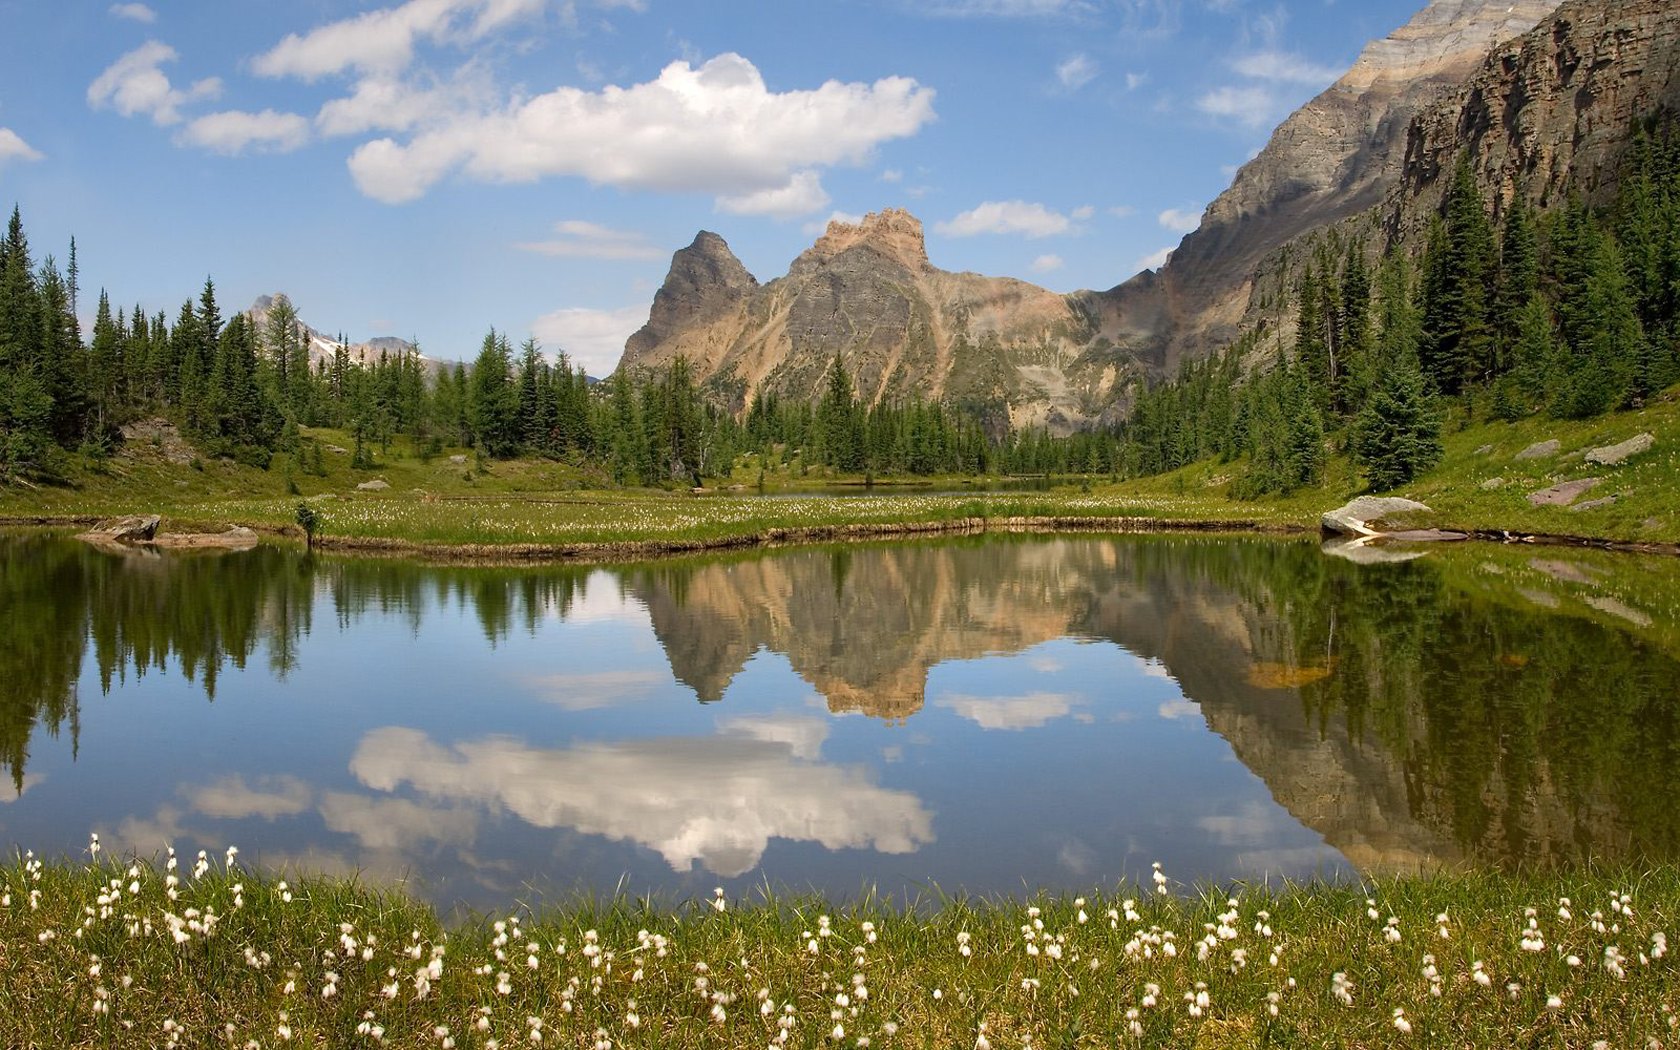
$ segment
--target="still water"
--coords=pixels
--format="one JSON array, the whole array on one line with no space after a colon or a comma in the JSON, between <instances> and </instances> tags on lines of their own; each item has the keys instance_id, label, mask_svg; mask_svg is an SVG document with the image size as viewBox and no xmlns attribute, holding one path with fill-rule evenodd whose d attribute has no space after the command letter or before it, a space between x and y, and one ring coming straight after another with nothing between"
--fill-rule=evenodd
<instances>
[{"instance_id":1,"label":"still water","mask_svg":"<svg viewBox=\"0 0 1680 1050\"><path fill-rule=\"evenodd\" d=\"M832 894L1081 890L1146 875L1157 860L1177 879L1352 877L1439 865L1680 858L1680 561L1460 544L1405 563L1359 565L1323 554L1315 543L1196 537L991 538L792 550L606 567L486 568L316 557L280 547L228 555L108 554L55 535L0 533L0 846L76 856L92 830L119 852L240 848L243 861L397 881L448 908L615 891L682 897L766 886Z\"/></svg>"}]
</instances>

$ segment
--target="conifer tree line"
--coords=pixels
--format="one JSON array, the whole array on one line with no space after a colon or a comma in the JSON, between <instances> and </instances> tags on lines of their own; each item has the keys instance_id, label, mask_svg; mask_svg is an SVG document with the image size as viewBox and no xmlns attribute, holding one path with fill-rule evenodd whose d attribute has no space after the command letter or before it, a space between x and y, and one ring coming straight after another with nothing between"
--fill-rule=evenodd
<instances>
[{"instance_id":1,"label":"conifer tree line","mask_svg":"<svg viewBox=\"0 0 1680 1050\"><path fill-rule=\"evenodd\" d=\"M1513 421L1537 414L1574 420L1636 405L1680 380L1680 132L1652 125L1637 130L1624 161L1616 195L1603 208L1589 208L1577 194L1541 215L1519 194L1494 217L1466 159L1457 166L1416 259L1395 245L1371 268L1365 243L1332 229L1316 239L1298 281L1295 341L1267 369L1245 377L1244 366L1261 338L1253 333L1210 359L1188 363L1175 380L1142 392L1122 432L1123 473L1160 474L1202 459L1248 460L1235 488L1239 494L1287 493L1321 481L1329 436L1363 465L1374 489L1385 490L1408 482L1440 459L1440 425L1447 411Z\"/></svg>"}]
</instances>

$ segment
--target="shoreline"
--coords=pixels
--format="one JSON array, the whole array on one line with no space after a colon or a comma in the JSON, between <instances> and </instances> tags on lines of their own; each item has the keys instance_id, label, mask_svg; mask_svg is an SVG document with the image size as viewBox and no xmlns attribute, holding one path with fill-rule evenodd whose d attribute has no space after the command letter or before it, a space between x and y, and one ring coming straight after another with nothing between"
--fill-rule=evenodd
<instances>
[{"instance_id":1,"label":"shoreline","mask_svg":"<svg viewBox=\"0 0 1680 1050\"><path fill-rule=\"evenodd\" d=\"M1297 523L1272 523L1243 519L1177 519L1141 516L1026 515L991 518L972 516L952 519L782 527L705 538L489 544L440 542L362 535L318 535L314 545L317 550L355 555L422 558L449 562L499 564L606 563L720 552L887 539L996 534L1033 535L1110 533L1120 535L1166 533L1301 536L1319 531ZM1621 553L1680 556L1680 542L1619 540L1596 536L1453 526L1450 522L1440 527L1480 542L1605 550ZM98 515L0 515L0 528L88 528L110 518ZM301 540L301 531L296 527L248 523L245 527L267 537Z\"/></svg>"}]
</instances>

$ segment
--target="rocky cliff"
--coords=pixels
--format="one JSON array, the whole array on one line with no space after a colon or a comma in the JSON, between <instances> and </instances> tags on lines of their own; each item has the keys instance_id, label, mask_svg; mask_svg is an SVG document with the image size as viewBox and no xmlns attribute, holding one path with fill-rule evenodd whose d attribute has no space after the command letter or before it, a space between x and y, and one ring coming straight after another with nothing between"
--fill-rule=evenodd
<instances>
[{"instance_id":1,"label":"rocky cliff","mask_svg":"<svg viewBox=\"0 0 1680 1050\"><path fill-rule=\"evenodd\" d=\"M655 298L649 322L628 341L621 368L662 368L681 354L715 397L741 411L761 390L794 399L816 399L836 353L844 360L861 400L867 403L918 396L989 409L1016 425L1040 425L1064 432L1097 419L1110 408L1129 373L1127 358L1094 339L1084 296L1063 296L1017 280L939 270L928 260L921 223L906 211L886 209L855 224L833 222L818 241L795 260L785 276L760 286L719 236L704 232L674 256L668 276Z\"/></svg>"},{"instance_id":2,"label":"rocky cliff","mask_svg":"<svg viewBox=\"0 0 1680 1050\"><path fill-rule=\"evenodd\" d=\"M1532 28L1556 8L1560 0L1434 0L1406 25L1366 48L1348 74L1279 125L1265 148L1239 171L1232 185L1209 206L1198 229L1187 236L1160 272L1143 274L1097 297L1102 334L1170 376L1181 361L1210 353L1236 338L1249 314L1256 272L1270 255L1304 233L1376 207L1397 187L1407 161L1412 119L1479 66L1492 48Z\"/></svg>"},{"instance_id":3,"label":"rocky cliff","mask_svg":"<svg viewBox=\"0 0 1680 1050\"><path fill-rule=\"evenodd\" d=\"M1553 204L1572 188L1591 200L1602 200L1614 192L1618 169L1636 124L1657 114L1680 112L1680 6L1669 0L1569 0L1533 30L1490 52L1466 80L1409 123L1400 182L1387 201L1384 214L1392 237L1414 237L1440 203L1448 174L1466 149L1479 180L1500 209L1520 194L1541 208Z\"/></svg>"}]
</instances>

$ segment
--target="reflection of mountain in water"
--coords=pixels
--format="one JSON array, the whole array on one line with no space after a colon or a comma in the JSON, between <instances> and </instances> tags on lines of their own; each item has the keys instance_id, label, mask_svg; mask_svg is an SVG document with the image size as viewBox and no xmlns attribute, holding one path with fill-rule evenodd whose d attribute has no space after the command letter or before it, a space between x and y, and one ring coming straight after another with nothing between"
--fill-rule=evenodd
<instances>
[{"instance_id":1,"label":"reflection of mountain in water","mask_svg":"<svg viewBox=\"0 0 1680 1050\"><path fill-rule=\"evenodd\" d=\"M1365 871L1395 871L1458 858L1552 861L1586 857L1680 857L1680 815L1667 799L1680 765L1680 641L1665 610L1680 590L1673 565L1575 555L1543 558L1498 547L1447 551L1407 564L1362 567L1323 557L1309 544L1140 536L1122 539L991 539L782 552L614 568L618 585L643 600L675 674L704 701L716 701L755 651L774 650L825 697L830 709L905 720L923 708L929 670L942 662L1017 652L1064 635L1111 642L1160 663L1282 805ZM281 678L294 666L317 603L330 604L342 626L372 611L419 619L439 606L469 606L492 643L516 629L536 630L567 610L594 569L433 568L397 562L311 559L269 548L227 558L121 558L41 535L0 537L0 757L21 786L32 736L79 728L78 678L87 663L107 687L119 677L175 664L213 699L218 672L262 652Z\"/></svg>"},{"instance_id":2,"label":"reflection of mountain in water","mask_svg":"<svg viewBox=\"0 0 1680 1050\"><path fill-rule=\"evenodd\" d=\"M1310 545L1153 537L1109 542L1083 540L974 542L786 552L775 556L665 565L629 573L677 675L705 701L717 701L749 657L761 647L785 654L792 668L822 693L831 708L902 720L921 710L929 669L944 661L1019 651L1067 635L1108 640L1165 666L1208 721L1285 807L1366 871L1397 871L1472 856L1551 861L1597 854L1675 854L1680 828L1662 804L1662 776L1676 765L1650 737L1680 741L1675 725L1674 660L1598 623L1469 599L1431 562L1362 568L1322 558ZM1603 722L1605 681L1619 682L1614 714ZM1650 753L1641 774L1623 769L1631 750ZM1543 662L1512 656L1518 650L1550 654Z\"/></svg>"}]
</instances>

